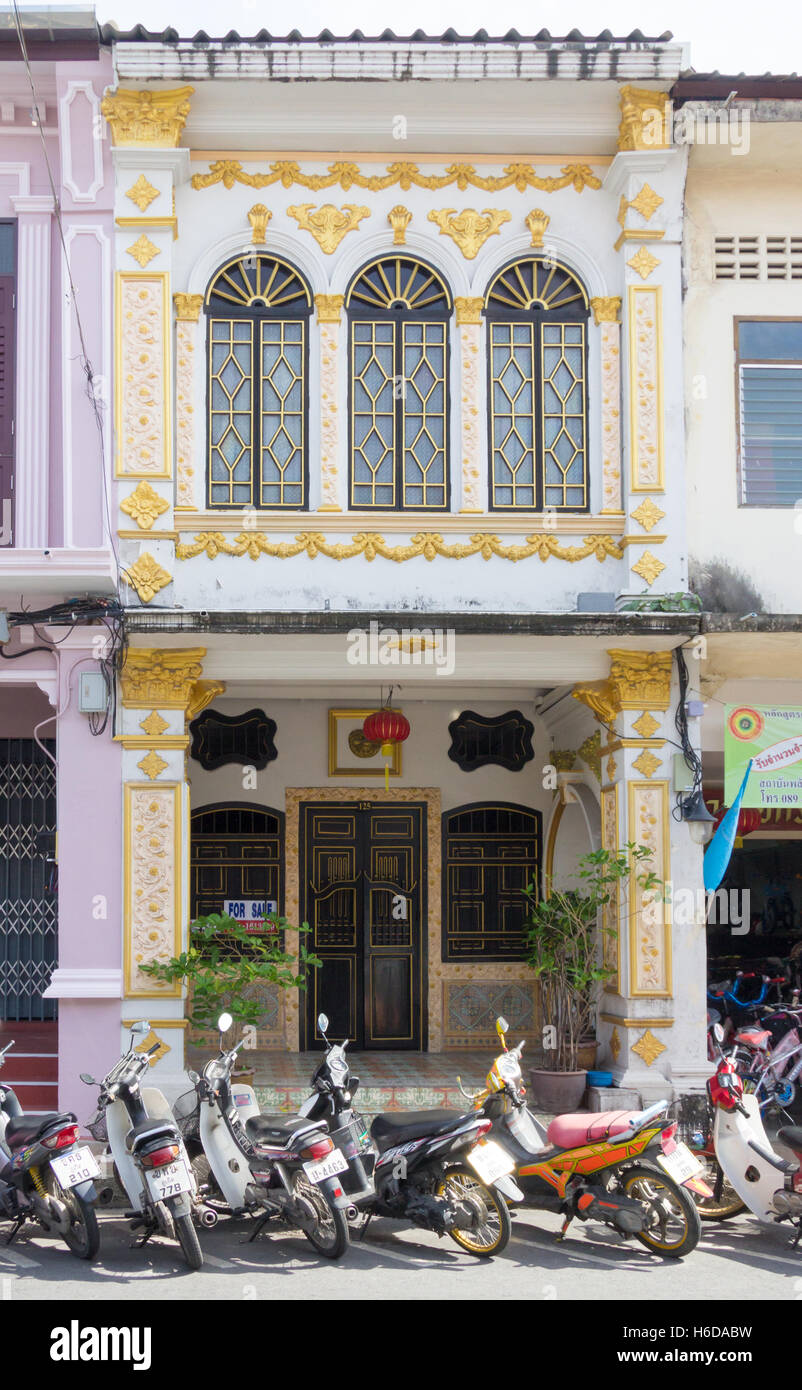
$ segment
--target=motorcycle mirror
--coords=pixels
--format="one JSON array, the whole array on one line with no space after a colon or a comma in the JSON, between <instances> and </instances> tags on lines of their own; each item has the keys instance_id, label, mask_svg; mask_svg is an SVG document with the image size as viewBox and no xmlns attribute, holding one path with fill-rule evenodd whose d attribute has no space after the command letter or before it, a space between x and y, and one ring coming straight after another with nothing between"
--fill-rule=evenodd
<instances>
[{"instance_id":1,"label":"motorcycle mirror","mask_svg":"<svg viewBox=\"0 0 802 1390\"><path fill-rule=\"evenodd\" d=\"M79 1079L85 1084L90 1085L94 1085L98 1084L93 1076L88 1073L84 1072L79 1074Z\"/></svg>"},{"instance_id":2,"label":"motorcycle mirror","mask_svg":"<svg viewBox=\"0 0 802 1390\"><path fill-rule=\"evenodd\" d=\"M231 1027L233 1023L233 1019L231 1013L225 1012L218 1017L217 1024L218 1029L221 1034L227 1032Z\"/></svg>"},{"instance_id":3,"label":"motorcycle mirror","mask_svg":"<svg viewBox=\"0 0 802 1390\"><path fill-rule=\"evenodd\" d=\"M328 1016L323 1013L319 1013L317 1020L317 1025L321 1034L325 1035L329 1026L329 1021Z\"/></svg>"},{"instance_id":4,"label":"motorcycle mirror","mask_svg":"<svg viewBox=\"0 0 802 1390\"><path fill-rule=\"evenodd\" d=\"M131 1024L130 1032L134 1035L147 1035L151 1030L151 1025L149 1021L141 1020Z\"/></svg>"},{"instance_id":5,"label":"motorcycle mirror","mask_svg":"<svg viewBox=\"0 0 802 1390\"><path fill-rule=\"evenodd\" d=\"M499 1036L503 1036L509 1029L509 1023L502 1015L496 1019L496 1030Z\"/></svg>"},{"instance_id":6,"label":"motorcycle mirror","mask_svg":"<svg viewBox=\"0 0 802 1390\"><path fill-rule=\"evenodd\" d=\"M724 1039L724 1028L720 1022L716 1022L713 1027L713 1034L716 1041L720 1044Z\"/></svg>"}]
</instances>

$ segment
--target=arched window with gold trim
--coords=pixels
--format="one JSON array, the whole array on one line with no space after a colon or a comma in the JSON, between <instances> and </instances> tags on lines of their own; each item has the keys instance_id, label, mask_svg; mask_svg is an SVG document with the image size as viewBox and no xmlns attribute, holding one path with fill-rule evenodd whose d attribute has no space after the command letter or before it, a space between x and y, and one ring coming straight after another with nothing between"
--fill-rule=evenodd
<instances>
[{"instance_id":1,"label":"arched window with gold trim","mask_svg":"<svg viewBox=\"0 0 802 1390\"><path fill-rule=\"evenodd\" d=\"M237 256L218 270L208 286L204 304L208 325L208 457L207 498L209 508L305 509L308 505L308 322L313 300L306 282L291 265L267 253L254 253Z\"/></svg>"},{"instance_id":2,"label":"arched window with gold trim","mask_svg":"<svg viewBox=\"0 0 802 1390\"><path fill-rule=\"evenodd\" d=\"M488 333L490 466L489 501L491 509L538 512L545 510L588 511L589 505L587 426L587 338L588 298L583 285L566 266L545 257L529 256L511 263L495 276L484 299Z\"/></svg>"},{"instance_id":3,"label":"arched window with gold trim","mask_svg":"<svg viewBox=\"0 0 802 1390\"><path fill-rule=\"evenodd\" d=\"M448 435L448 324L452 307L451 293L437 272L422 261L408 256L393 255L380 258L361 270L351 285L346 298L350 333L350 507L361 510L447 510L449 502Z\"/></svg>"}]
</instances>

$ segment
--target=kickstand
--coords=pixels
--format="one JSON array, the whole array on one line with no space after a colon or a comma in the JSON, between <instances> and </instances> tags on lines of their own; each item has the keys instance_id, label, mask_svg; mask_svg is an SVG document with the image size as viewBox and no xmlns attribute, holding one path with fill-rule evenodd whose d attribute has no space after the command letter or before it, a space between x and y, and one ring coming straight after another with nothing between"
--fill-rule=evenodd
<instances>
[{"instance_id":1,"label":"kickstand","mask_svg":"<svg viewBox=\"0 0 802 1390\"><path fill-rule=\"evenodd\" d=\"M272 1213L266 1213L257 1220L253 1232L249 1238L247 1243L251 1243L255 1241L261 1233L262 1229L270 1219Z\"/></svg>"},{"instance_id":2,"label":"kickstand","mask_svg":"<svg viewBox=\"0 0 802 1390\"><path fill-rule=\"evenodd\" d=\"M5 1242L5 1246L10 1246L15 1239L25 1221L25 1216L16 1219L15 1223L11 1232Z\"/></svg>"},{"instance_id":3,"label":"kickstand","mask_svg":"<svg viewBox=\"0 0 802 1390\"><path fill-rule=\"evenodd\" d=\"M374 1212L368 1212L365 1222L359 1237L361 1243L364 1239L366 1234Z\"/></svg>"},{"instance_id":4,"label":"kickstand","mask_svg":"<svg viewBox=\"0 0 802 1390\"><path fill-rule=\"evenodd\" d=\"M556 1240L560 1242L564 1239L570 1224L573 1218L571 1215L567 1215L560 1230L557 1235Z\"/></svg>"},{"instance_id":5,"label":"kickstand","mask_svg":"<svg viewBox=\"0 0 802 1390\"><path fill-rule=\"evenodd\" d=\"M792 1250L796 1250L802 1237L802 1222L797 1224L795 1237L791 1243L790 1247Z\"/></svg>"},{"instance_id":6,"label":"kickstand","mask_svg":"<svg viewBox=\"0 0 802 1390\"><path fill-rule=\"evenodd\" d=\"M156 1228L151 1226L146 1228L142 1237L133 1241L130 1248L135 1249L143 1248L151 1238L154 1233Z\"/></svg>"}]
</instances>

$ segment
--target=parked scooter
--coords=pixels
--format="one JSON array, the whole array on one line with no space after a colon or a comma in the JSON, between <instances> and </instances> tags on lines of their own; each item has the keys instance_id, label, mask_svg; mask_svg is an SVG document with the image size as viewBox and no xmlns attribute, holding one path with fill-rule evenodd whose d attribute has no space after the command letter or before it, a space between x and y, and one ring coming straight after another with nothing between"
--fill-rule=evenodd
<instances>
[{"instance_id":1,"label":"parked scooter","mask_svg":"<svg viewBox=\"0 0 802 1390\"><path fill-rule=\"evenodd\" d=\"M491 1125L481 1117L449 1110L380 1114L373 1121L369 1130L351 1104L360 1079L351 1075L346 1055L347 1041L334 1046L327 1038L328 1018L322 1013L317 1021L328 1050L312 1077L313 1093L302 1105L300 1114L325 1120L348 1161L348 1171L342 1179L349 1201L366 1216L362 1236L374 1215L401 1220L452 1238L462 1249L481 1258L498 1254L507 1246L512 1229L507 1201L521 1200L523 1194L509 1176L514 1165L499 1146L482 1138Z\"/></svg>"},{"instance_id":2,"label":"parked scooter","mask_svg":"<svg viewBox=\"0 0 802 1390\"><path fill-rule=\"evenodd\" d=\"M572 1219L602 1221L625 1237L633 1235L651 1251L675 1259L689 1254L698 1242L702 1227L689 1188L709 1197L711 1190L698 1176L703 1167L685 1145L675 1141L676 1126L666 1116L667 1102L658 1102L642 1111L612 1111L595 1114L566 1114L553 1119L546 1131L526 1107L520 1060L524 1044L508 1050L506 1042L507 1021L500 1017L495 1024L504 1052L493 1061L484 1090L471 1094L460 1087L479 1113L491 1119L493 1134L515 1160L515 1179L524 1193L524 1207L557 1212L565 1218L558 1238L563 1239Z\"/></svg>"},{"instance_id":3,"label":"parked scooter","mask_svg":"<svg viewBox=\"0 0 802 1390\"><path fill-rule=\"evenodd\" d=\"M95 1208L96 1194L93 1179L99 1175L99 1169L91 1149L78 1143L79 1128L75 1115L68 1112L54 1112L25 1116L14 1090L0 1086L0 1218L15 1223L5 1243L10 1246L27 1219L35 1220L49 1233L61 1236L72 1253L85 1260L92 1260L99 1250L100 1236ZM12 1040L0 1052L0 1069L14 1044Z\"/></svg>"},{"instance_id":4,"label":"parked scooter","mask_svg":"<svg viewBox=\"0 0 802 1390\"><path fill-rule=\"evenodd\" d=\"M711 1219L722 1219L736 1214L746 1206L762 1221L779 1223L788 1220L796 1225L796 1234L792 1244L795 1249L802 1236L802 1126L790 1125L779 1129L778 1138L796 1154L796 1162L784 1159L772 1147L763 1127L758 1096L746 1093L733 1061L722 1054L715 1073L707 1082L708 1095L714 1111L713 1144L716 1159L725 1180L740 1201Z\"/></svg>"},{"instance_id":5,"label":"parked scooter","mask_svg":"<svg viewBox=\"0 0 802 1390\"><path fill-rule=\"evenodd\" d=\"M267 1221L274 1218L303 1233L321 1255L337 1260L347 1249L349 1234L346 1213L349 1203L339 1179L348 1164L320 1120L261 1115L252 1087L232 1084L231 1072L244 1039L228 1052L223 1050L223 1035L233 1025L230 1013L219 1017L220 1055L206 1064L202 1073L188 1072L196 1090L178 1100L176 1108L203 1199L201 1222L213 1226L221 1213L259 1216L251 1241L257 1237Z\"/></svg>"},{"instance_id":6,"label":"parked scooter","mask_svg":"<svg viewBox=\"0 0 802 1390\"><path fill-rule=\"evenodd\" d=\"M143 1021L132 1024L130 1048L100 1084L88 1073L80 1073L84 1084L100 1086L97 1109L87 1127L96 1138L107 1137L118 1178L131 1203L131 1230L142 1234L135 1244L141 1248L157 1233L178 1241L187 1264L195 1271L202 1266L203 1257L191 1213L198 1193L185 1147L171 1109L162 1091L154 1087L141 1088L141 1081L150 1066L150 1058L158 1049L158 1043L145 1052L135 1051L135 1039L150 1034L150 1023Z\"/></svg>"}]
</instances>

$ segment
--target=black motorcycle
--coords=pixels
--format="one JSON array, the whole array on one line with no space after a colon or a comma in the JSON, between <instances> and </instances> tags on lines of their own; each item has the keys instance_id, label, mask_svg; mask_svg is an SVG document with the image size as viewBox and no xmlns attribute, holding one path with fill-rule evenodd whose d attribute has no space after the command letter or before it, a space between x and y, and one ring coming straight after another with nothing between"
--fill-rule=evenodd
<instances>
[{"instance_id":1,"label":"black motorcycle","mask_svg":"<svg viewBox=\"0 0 802 1390\"><path fill-rule=\"evenodd\" d=\"M96 1194L93 1179L99 1176L99 1168L90 1148L78 1144L79 1129L75 1115L69 1112L55 1112L25 1116L13 1088L0 1086L0 1218L15 1223L5 1244L10 1245L27 1219L34 1219L49 1233L61 1236L72 1253L83 1259L92 1260L99 1250L100 1236L95 1208ZM0 1053L0 1068L13 1045L13 1040Z\"/></svg>"},{"instance_id":2,"label":"black motorcycle","mask_svg":"<svg viewBox=\"0 0 802 1390\"><path fill-rule=\"evenodd\" d=\"M486 1144L482 1137L492 1126L484 1116L449 1110L405 1111L377 1115L369 1129L352 1104L360 1079L351 1075L346 1053L347 1041L334 1045L327 1039L328 1018L321 1013L317 1025L326 1043L326 1053L312 1076L313 1093L302 1105L299 1114L310 1119L326 1119L331 1137L348 1162L348 1171L340 1175L344 1190L356 1215L364 1215L363 1237L373 1216L401 1220L452 1238L460 1248L481 1258L501 1253L510 1239L511 1223L507 1200L521 1200L522 1194L508 1176L514 1166L497 1144Z\"/></svg>"}]
</instances>

